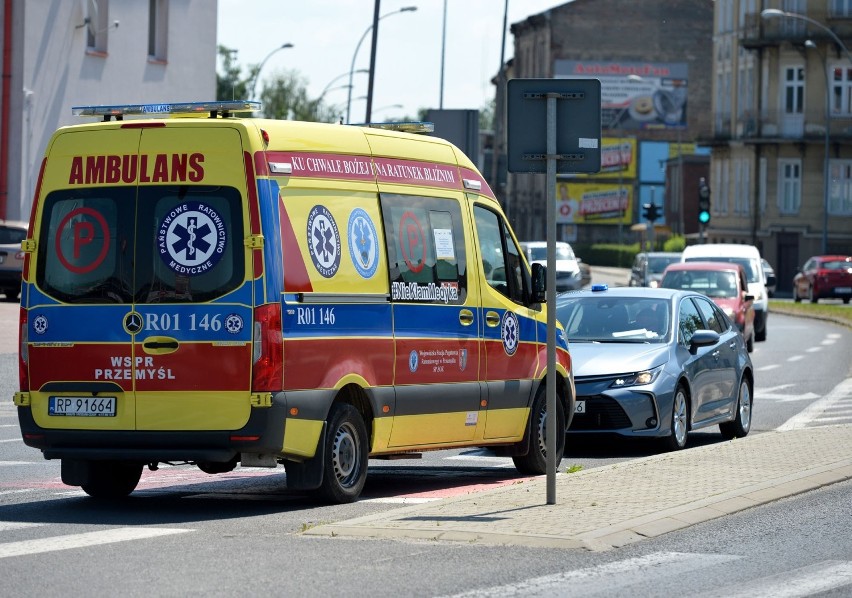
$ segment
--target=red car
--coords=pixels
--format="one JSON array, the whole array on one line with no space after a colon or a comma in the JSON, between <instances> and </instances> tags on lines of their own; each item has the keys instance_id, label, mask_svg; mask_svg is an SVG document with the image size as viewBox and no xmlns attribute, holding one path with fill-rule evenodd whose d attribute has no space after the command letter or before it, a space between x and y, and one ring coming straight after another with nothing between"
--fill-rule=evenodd
<instances>
[{"instance_id":1,"label":"red car","mask_svg":"<svg viewBox=\"0 0 852 598\"><path fill-rule=\"evenodd\" d=\"M820 299L835 298L843 299L843 303L848 304L852 295L852 256L838 255L812 256L802 267L793 280L793 297L796 302L807 299L814 304Z\"/></svg>"},{"instance_id":2,"label":"red car","mask_svg":"<svg viewBox=\"0 0 852 598\"><path fill-rule=\"evenodd\" d=\"M737 326L745 339L748 353L753 351L755 334L754 327L755 312L754 307L754 296L748 293L748 283L744 268L739 264L724 262L682 262L668 265L663 274L660 284L662 288L682 289L702 293L713 300Z\"/></svg>"}]
</instances>

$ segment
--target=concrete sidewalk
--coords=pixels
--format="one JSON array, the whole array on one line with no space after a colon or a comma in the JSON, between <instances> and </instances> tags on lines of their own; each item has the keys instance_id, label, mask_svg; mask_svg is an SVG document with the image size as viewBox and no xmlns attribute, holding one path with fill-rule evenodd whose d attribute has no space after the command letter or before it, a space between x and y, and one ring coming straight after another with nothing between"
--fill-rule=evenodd
<instances>
[{"instance_id":1,"label":"concrete sidewalk","mask_svg":"<svg viewBox=\"0 0 852 598\"><path fill-rule=\"evenodd\" d=\"M451 541L470 543L607 550L840 481L852 478L852 424L760 433L753 433L746 438L633 460L569 474L560 472L556 477L556 505L546 505L546 477L496 489L388 511L384 513L310 528L304 535L344 536Z\"/></svg>"}]
</instances>

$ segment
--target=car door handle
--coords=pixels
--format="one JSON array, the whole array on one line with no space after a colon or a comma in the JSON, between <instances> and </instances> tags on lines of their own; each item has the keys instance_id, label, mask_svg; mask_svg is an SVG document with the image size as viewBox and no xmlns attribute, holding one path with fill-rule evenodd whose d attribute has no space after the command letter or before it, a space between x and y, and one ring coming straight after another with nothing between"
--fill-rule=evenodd
<instances>
[{"instance_id":1,"label":"car door handle","mask_svg":"<svg viewBox=\"0 0 852 598\"><path fill-rule=\"evenodd\" d=\"M720 355L720 351L718 349L711 354L717 361Z\"/></svg>"},{"instance_id":2,"label":"car door handle","mask_svg":"<svg viewBox=\"0 0 852 598\"><path fill-rule=\"evenodd\" d=\"M156 336L146 339L143 343L143 348L146 353L159 355L173 353L179 348L179 344L176 339L169 337Z\"/></svg>"},{"instance_id":3,"label":"car door handle","mask_svg":"<svg viewBox=\"0 0 852 598\"><path fill-rule=\"evenodd\" d=\"M474 315L472 311L468 309L462 309L459 313L459 321L463 326L467 326L471 325L474 321Z\"/></svg>"},{"instance_id":4,"label":"car door handle","mask_svg":"<svg viewBox=\"0 0 852 598\"><path fill-rule=\"evenodd\" d=\"M729 343L729 348L731 348L733 350L737 349L736 348L736 343L732 341L732 342Z\"/></svg>"},{"instance_id":5,"label":"car door handle","mask_svg":"<svg viewBox=\"0 0 852 598\"><path fill-rule=\"evenodd\" d=\"M499 326L500 322L500 317L498 313L493 311L488 311L485 316L486 324L491 327L495 327Z\"/></svg>"}]
</instances>

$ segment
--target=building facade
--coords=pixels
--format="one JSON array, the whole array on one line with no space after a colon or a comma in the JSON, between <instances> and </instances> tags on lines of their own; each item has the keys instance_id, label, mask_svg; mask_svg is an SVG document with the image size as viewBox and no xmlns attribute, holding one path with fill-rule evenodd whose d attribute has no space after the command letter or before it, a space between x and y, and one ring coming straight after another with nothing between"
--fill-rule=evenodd
<instances>
[{"instance_id":1,"label":"building facade","mask_svg":"<svg viewBox=\"0 0 852 598\"><path fill-rule=\"evenodd\" d=\"M217 0L101 0L57 1L3 0L0 4L2 63L2 90L0 94L0 219L28 220L42 157L51 134L60 126L80 122L79 117L72 116L72 105L150 103L213 100L216 94L216 60Z\"/></svg>"},{"instance_id":2,"label":"building facade","mask_svg":"<svg viewBox=\"0 0 852 598\"><path fill-rule=\"evenodd\" d=\"M640 223L643 203L655 203L664 217L657 224L674 233L697 236L699 223L685 217L685 204L697 200L697 190L689 188L683 158L696 154L709 155L709 148L697 147L696 139L709 136L711 129L713 0L574 0L513 24L514 58L497 79L496 117L506 119L501 78L600 78L602 105L602 169L599 174L582 176L560 175L557 183L558 227L560 239L580 243L607 242L631 242L639 240L633 225ZM500 157L506 153L506 136L494 135L495 188L517 232L525 240L545 239L546 192L544 175L509 173L504 185L499 177ZM668 164L674 158L676 169Z\"/></svg>"},{"instance_id":3,"label":"building facade","mask_svg":"<svg viewBox=\"0 0 852 598\"><path fill-rule=\"evenodd\" d=\"M831 253L852 254L852 57L848 49L852 43L852 2L840 0L716 0L713 45L713 117L711 183L712 191L712 221L707 233L710 241L755 244L776 270L779 293L790 292L797 268L812 255Z\"/></svg>"}]
</instances>

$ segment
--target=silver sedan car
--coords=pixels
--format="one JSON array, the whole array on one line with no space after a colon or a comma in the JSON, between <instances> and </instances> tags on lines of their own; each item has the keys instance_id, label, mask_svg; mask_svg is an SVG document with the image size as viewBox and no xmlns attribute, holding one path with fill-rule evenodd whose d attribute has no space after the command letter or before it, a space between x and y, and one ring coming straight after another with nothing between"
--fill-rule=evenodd
<instances>
[{"instance_id":1,"label":"silver sedan car","mask_svg":"<svg viewBox=\"0 0 852 598\"><path fill-rule=\"evenodd\" d=\"M747 436L751 425L754 371L745 343L736 326L712 300L698 293L671 289L609 288L605 285L593 285L591 289L558 295L556 305L557 317L564 326L570 344L576 389L576 407L568 434L611 433L633 437L659 438L667 451L685 448L690 430L718 425L724 438Z\"/></svg>"}]
</instances>

